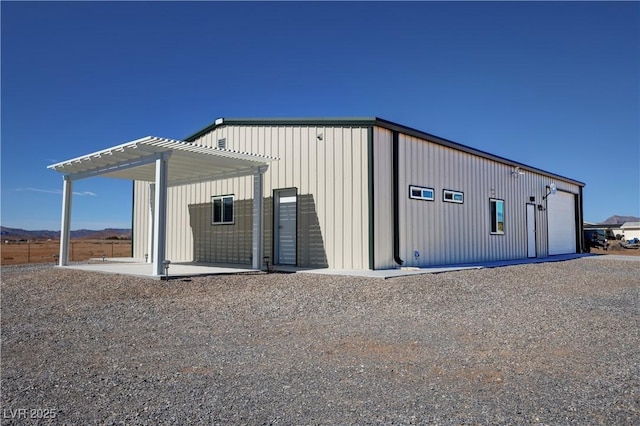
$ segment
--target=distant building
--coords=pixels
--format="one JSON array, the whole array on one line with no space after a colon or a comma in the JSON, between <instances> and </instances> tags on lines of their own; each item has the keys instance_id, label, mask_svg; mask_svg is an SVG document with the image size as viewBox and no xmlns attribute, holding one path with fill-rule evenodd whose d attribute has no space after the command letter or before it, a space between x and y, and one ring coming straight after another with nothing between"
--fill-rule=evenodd
<instances>
[{"instance_id":1,"label":"distant building","mask_svg":"<svg viewBox=\"0 0 640 426\"><path fill-rule=\"evenodd\" d=\"M631 240L636 238L640 239L640 222L625 222L621 227L622 234L624 240Z\"/></svg>"},{"instance_id":2,"label":"distant building","mask_svg":"<svg viewBox=\"0 0 640 426\"><path fill-rule=\"evenodd\" d=\"M355 269L383 269L527 258L581 252L583 245L583 183L379 118L329 118L277 119L220 119L181 141L148 137L49 167L67 175L67 183L83 177L102 175L134 180L133 221L133 256L143 260L147 254L159 275L163 259L246 265L261 269L266 258L272 264L316 268ZM65 184L65 193L71 198L70 184ZM63 213L63 229L69 213Z\"/></svg>"},{"instance_id":3,"label":"distant building","mask_svg":"<svg viewBox=\"0 0 640 426\"><path fill-rule=\"evenodd\" d=\"M585 231L593 230L598 231L604 231L606 238L611 239L611 240L616 239L616 235L624 235L621 228L622 224L596 224L585 222L583 227Z\"/></svg>"}]
</instances>

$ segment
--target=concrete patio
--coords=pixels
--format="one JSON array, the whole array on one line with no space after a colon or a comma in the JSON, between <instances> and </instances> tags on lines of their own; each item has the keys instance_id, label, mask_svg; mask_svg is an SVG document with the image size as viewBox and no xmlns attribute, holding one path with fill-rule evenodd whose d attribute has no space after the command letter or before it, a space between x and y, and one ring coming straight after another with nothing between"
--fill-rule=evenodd
<instances>
[{"instance_id":1,"label":"concrete patio","mask_svg":"<svg viewBox=\"0 0 640 426\"><path fill-rule=\"evenodd\" d=\"M126 258L111 258L99 259L91 259L91 263L73 264L65 266L58 266L59 268L80 270L111 274L121 274L156 279L164 279L165 276L153 275L153 265L138 259ZM195 262L178 262L170 264L168 271L168 278L180 278L198 276L260 272L249 267L245 268L236 266L221 265L217 265Z\"/></svg>"},{"instance_id":2,"label":"concrete patio","mask_svg":"<svg viewBox=\"0 0 640 426\"><path fill-rule=\"evenodd\" d=\"M582 258L609 258L619 260L640 261L640 256L633 256L582 254L567 254L542 258L522 259L492 262L481 262L453 265L447 265L418 268L409 267L384 270L349 270L327 269L308 269L289 266L274 266L272 272L323 274L328 275L341 275L385 279L403 276L447 272L471 269L491 268L524 264L564 261ZM91 263L81 263L57 267L111 274L121 274L162 280L164 276L153 275L153 265L139 259L127 258L97 258L91 260ZM169 278L179 278L212 275L254 273L266 273L264 272L239 265L200 263L202 262L177 262L170 264L168 272Z\"/></svg>"}]
</instances>

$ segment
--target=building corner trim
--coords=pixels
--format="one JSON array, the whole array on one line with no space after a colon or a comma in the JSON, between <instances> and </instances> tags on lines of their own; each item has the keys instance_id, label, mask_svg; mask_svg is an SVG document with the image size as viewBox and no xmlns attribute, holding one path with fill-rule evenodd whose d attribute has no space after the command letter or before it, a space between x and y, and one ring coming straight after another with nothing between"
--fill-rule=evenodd
<instances>
[{"instance_id":1,"label":"building corner trim","mask_svg":"<svg viewBox=\"0 0 640 426\"><path fill-rule=\"evenodd\" d=\"M369 255L369 270L375 270L375 247L374 243L375 235L375 218L374 187L374 129L371 125L367 130L368 168L368 212L369 210L368 218L369 222L368 225L369 245L368 249Z\"/></svg>"}]
</instances>

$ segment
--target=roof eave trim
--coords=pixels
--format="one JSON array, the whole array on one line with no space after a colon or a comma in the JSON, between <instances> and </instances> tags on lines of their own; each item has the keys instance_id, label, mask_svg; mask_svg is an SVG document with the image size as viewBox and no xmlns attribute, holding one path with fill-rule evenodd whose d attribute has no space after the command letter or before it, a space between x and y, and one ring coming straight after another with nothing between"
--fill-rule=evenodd
<instances>
[{"instance_id":1,"label":"roof eave trim","mask_svg":"<svg viewBox=\"0 0 640 426\"><path fill-rule=\"evenodd\" d=\"M218 118L213 123L183 139L185 142L192 142L199 137L220 127L227 125L243 125L254 126L258 125L273 126L293 126L297 125L312 126L331 126L333 125L346 126L369 127L375 125L378 119L377 117L326 117L304 118L297 118L278 117L274 118Z\"/></svg>"}]
</instances>

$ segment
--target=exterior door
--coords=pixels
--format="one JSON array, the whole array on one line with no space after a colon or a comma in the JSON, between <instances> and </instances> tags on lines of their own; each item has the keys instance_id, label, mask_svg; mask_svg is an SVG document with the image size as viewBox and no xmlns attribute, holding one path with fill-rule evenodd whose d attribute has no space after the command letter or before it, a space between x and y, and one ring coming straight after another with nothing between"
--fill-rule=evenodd
<instances>
[{"instance_id":1,"label":"exterior door","mask_svg":"<svg viewBox=\"0 0 640 426\"><path fill-rule=\"evenodd\" d=\"M526 215L527 237L527 254L528 258L533 258L537 257L536 248L536 232L535 209L535 204L526 204Z\"/></svg>"},{"instance_id":2,"label":"exterior door","mask_svg":"<svg viewBox=\"0 0 640 426\"><path fill-rule=\"evenodd\" d=\"M277 190L274 193L274 221L274 263L282 265L296 265L297 261L296 257L297 245L297 190L295 189Z\"/></svg>"},{"instance_id":3,"label":"exterior door","mask_svg":"<svg viewBox=\"0 0 640 426\"><path fill-rule=\"evenodd\" d=\"M575 204L575 194L558 191L554 194L550 194L547 199L548 233L549 255L576 253L576 227Z\"/></svg>"}]
</instances>

